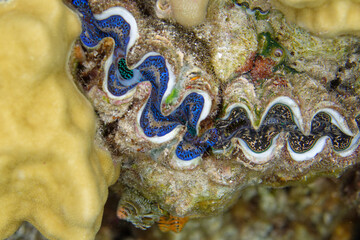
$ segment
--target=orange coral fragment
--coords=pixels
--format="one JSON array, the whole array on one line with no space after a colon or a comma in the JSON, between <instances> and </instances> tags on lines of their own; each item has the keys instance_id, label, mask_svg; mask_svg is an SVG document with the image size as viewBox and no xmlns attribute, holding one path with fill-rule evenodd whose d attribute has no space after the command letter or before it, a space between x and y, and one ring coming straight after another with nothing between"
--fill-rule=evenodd
<instances>
[{"instance_id":1,"label":"orange coral fragment","mask_svg":"<svg viewBox=\"0 0 360 240\"><path fill-rule=\"evenodd\" d=\"M181 232L181 231L189 219L189 217L179 217L168 215L170 216L166 216L160 217L158 224L159 229L163 232L167 232L172 231L177 233Z\"/></svg>"},{"instance_id":2,"label":"orange coral fragment","mask_svg":"<svg viewBox=\"0 0 360 240\"><path fill-rule=\"evenodd\" d=\"M192 78L191 77L190 81L194 81L200 78L200 76L196 76Z\"/></svg>"}]
</instances>

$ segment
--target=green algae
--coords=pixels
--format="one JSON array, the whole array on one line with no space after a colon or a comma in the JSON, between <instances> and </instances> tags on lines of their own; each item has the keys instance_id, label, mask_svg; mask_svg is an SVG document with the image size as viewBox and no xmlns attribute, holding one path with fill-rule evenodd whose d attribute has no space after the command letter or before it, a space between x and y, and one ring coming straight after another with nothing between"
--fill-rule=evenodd
<instances>
[{"instance_id":1,"label":"green algae","mask_svg":"<svg viewBox=\"0 0 360 240\"><path fill-rule=\"evenodd\" d=\"M284 62L286 58L287 54L286 53L286 49L281 45L273 38L269 32L263 32L259 34L258 34L257 38L258 42L258 54L266 58L270 58L276 62L277 64L275 65L278 65Z\"/></svg>"},{"instance_id":2,"label":"green algae","mask_svg":"<svg viewBox=\"0 0 360 240\"><path fill-rule=\"evenodd\" d=\"M179 90L176 88L174 88L166 99L165 102L167 104L171 104L178 98L179 94Z\"/></svg>"}]
</instances>

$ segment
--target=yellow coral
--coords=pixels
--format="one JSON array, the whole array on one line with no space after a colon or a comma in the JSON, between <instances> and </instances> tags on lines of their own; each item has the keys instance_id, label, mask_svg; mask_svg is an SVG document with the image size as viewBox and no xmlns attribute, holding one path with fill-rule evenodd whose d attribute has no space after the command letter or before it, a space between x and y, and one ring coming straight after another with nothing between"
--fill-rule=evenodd
<instances>
[{"instance_id":1,"label":"yellow coral","mask_svg":"<svg viewBox=\"0 0 360 240\"><path fill-rule=\"evenodd\" d=\"M103 150L97 149L94 145L95 120L94 113L90 105L78 91L66 72L66 62L71 44L80 31L80 22L70 10L59 0L12 0L0 2L0 110L0 238L5 238L13 234L23 221L29 221L50 239L93 239L100 225L103 208L107 195L107 186L116 180L117 175L109 154Z\"/></svg>"},{"instance_id":2,"label":"yellow coral","mask_svg":"<svg viewBox=\"0 0 360 240\"><path fill-rule=\"evenodd\" d=\"M171 7L172 9L173 15L177 22L187 27L193 26L199 24L203 21L206 16L208 1L210 0L170 0Z\"/></svg>"},{"instance_id":3,"label":"yellow coral","mask_svg":"<svg viewBox=\"0 0 360 240\"><path fill-rule=\"evenodd\" d=\"M289 20L294 22L303 27L315 33L327 36L331 36L343 34L353 34L360 35L360 0L273 0L275 6L281 10Z\"/></svg>"},{"instance_id":4,"label":"yellow coral","mask_svg":"<svg viewBox=\"0 0 360 240\"><path fill-rule=\"evenodd\" d=\"M206 17L209 0L157 0L155 9L156 13L159 18L172 18L178 23L186 27L191 27L202 23Z\"/></svg>"}]
</instances>

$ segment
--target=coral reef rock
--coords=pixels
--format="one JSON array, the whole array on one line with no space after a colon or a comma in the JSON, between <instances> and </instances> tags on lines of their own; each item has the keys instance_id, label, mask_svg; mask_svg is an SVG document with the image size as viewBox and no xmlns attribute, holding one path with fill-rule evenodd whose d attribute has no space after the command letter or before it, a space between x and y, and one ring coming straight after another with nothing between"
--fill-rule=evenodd
<instances>
[{"instance_id":1,"label":"coral reef rock","mask_svg":"<svg viewBox=\"0 0 360 240\"><path fill-rule=\"evenodd\" d=\"M247 3L236 1L210 1L205 21L201 25L186 28L170 20L158 17L158 1L125 1L73 0L68 3L79 15L83 25L79 41L75 44L70 61L70 67L78 85L92 103L99 117L99 125L97 136L111 152L113 159L121 163L121 176L118 182L118 190L124 200L120 200L118 216L129 221L142 228L167 216L190 218L215 215L229 208L238 198L244 188L251 185L285 186L298 182L306 182L322 175L338 176L359 161L360 122L359 71L360 40L352 36L323 39L312 35L305 30L287 22L281 12L268 5L268 1L255 1Z\"/></svg>"}]
</instances>

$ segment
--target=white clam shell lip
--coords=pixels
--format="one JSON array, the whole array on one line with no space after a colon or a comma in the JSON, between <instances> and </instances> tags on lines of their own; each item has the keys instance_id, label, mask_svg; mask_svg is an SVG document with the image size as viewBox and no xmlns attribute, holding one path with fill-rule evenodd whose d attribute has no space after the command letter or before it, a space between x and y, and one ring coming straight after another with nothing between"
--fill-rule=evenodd
<instances>
[{"instance_id":1,"label":"white clam shell lip","mask_svg":"<svg viewBox=\"0 0 360 240\"><path fill-rule=\"evenodd\" d=\"M129 51L139 37L138 29L135 18L133 16L129 11L124 8L120 7L114 7L104 11L100 14L94 14L94 18L97 20L103 20L115 15L120 16L125 19L128 24L129 22L130 28L130 32L128 44L126 50L125 56ZM131 97L136 91L135 87L127 92L126 94L118 96L111 94L108 90L108 81L107 83L109 69L112 63L114 63L114 49L113 49L110 56L106 61L104 67L105 76L103 82L103 89L109 98L116 100L122 100ZM148 56L159 55L159 54L151 52L144 56L135 67L139 66Z\"/></svg>"},{"instance_id":2,"label":"white clam shell lip","mask_svg":"<svg viewBox=\"0 0 360 240\"><path fill-rule=\"evenodd\" d=\"M301 110L294 100L288 97L282 96L273 100L266 108L261 118L259 126L255 126L254 121L254 116L248 107L242 103L235 103L229 106L225 111L225 115L221 120L225 120L229 117L232 110L239 107L245 110L254 129L258 129L262 125L267 114L272 107L277 104L282 104L290 108L294 121L298 128L303 132L304 127L303 126L304 123L301 114ZM352 137L350 145L345 149L340 151L334 150L339 156L344 157L351 156L359 145L360 139L360 130L355 135L349 128L343 116L333 109L329 108L324 108L317 111L313 115L311 120L319 113L325 113L329 115L331 119L331 123L340 129L345 134ZM240 138L238 142L246 158L255 163L264 163L272 159L276 150L276 146L279 135L278 133L273 139L266 151L260 152L255 152L249 147L245 141ZM327 142L328 136L321 136L308 151L300 152L295 152L290 146L289 142L287 140L287 149L292 159L299 162L313 159L318 153L322 152ZM224 151L220 149L213 152L219 154Z\"/></svg>"},{"instance_id":3,"label":"white clam shell lip","mask_svg":"<svg viewBox=\"0 0 360 240\"><path fill-rule=\"evenodd\" d=\"M130 48L134 45L139 36L138 30L135 18L133 16L129 11L124 8L120 7L114 7L107 10L106 10L100 14L94 14L94 18L97 20L103 20L109 18L109 17L118 15L125 19L127 23L129 23L131 27L130 32L129 41L127 47L126 52L128 52Z\"/></svg>"}]
</instances>

